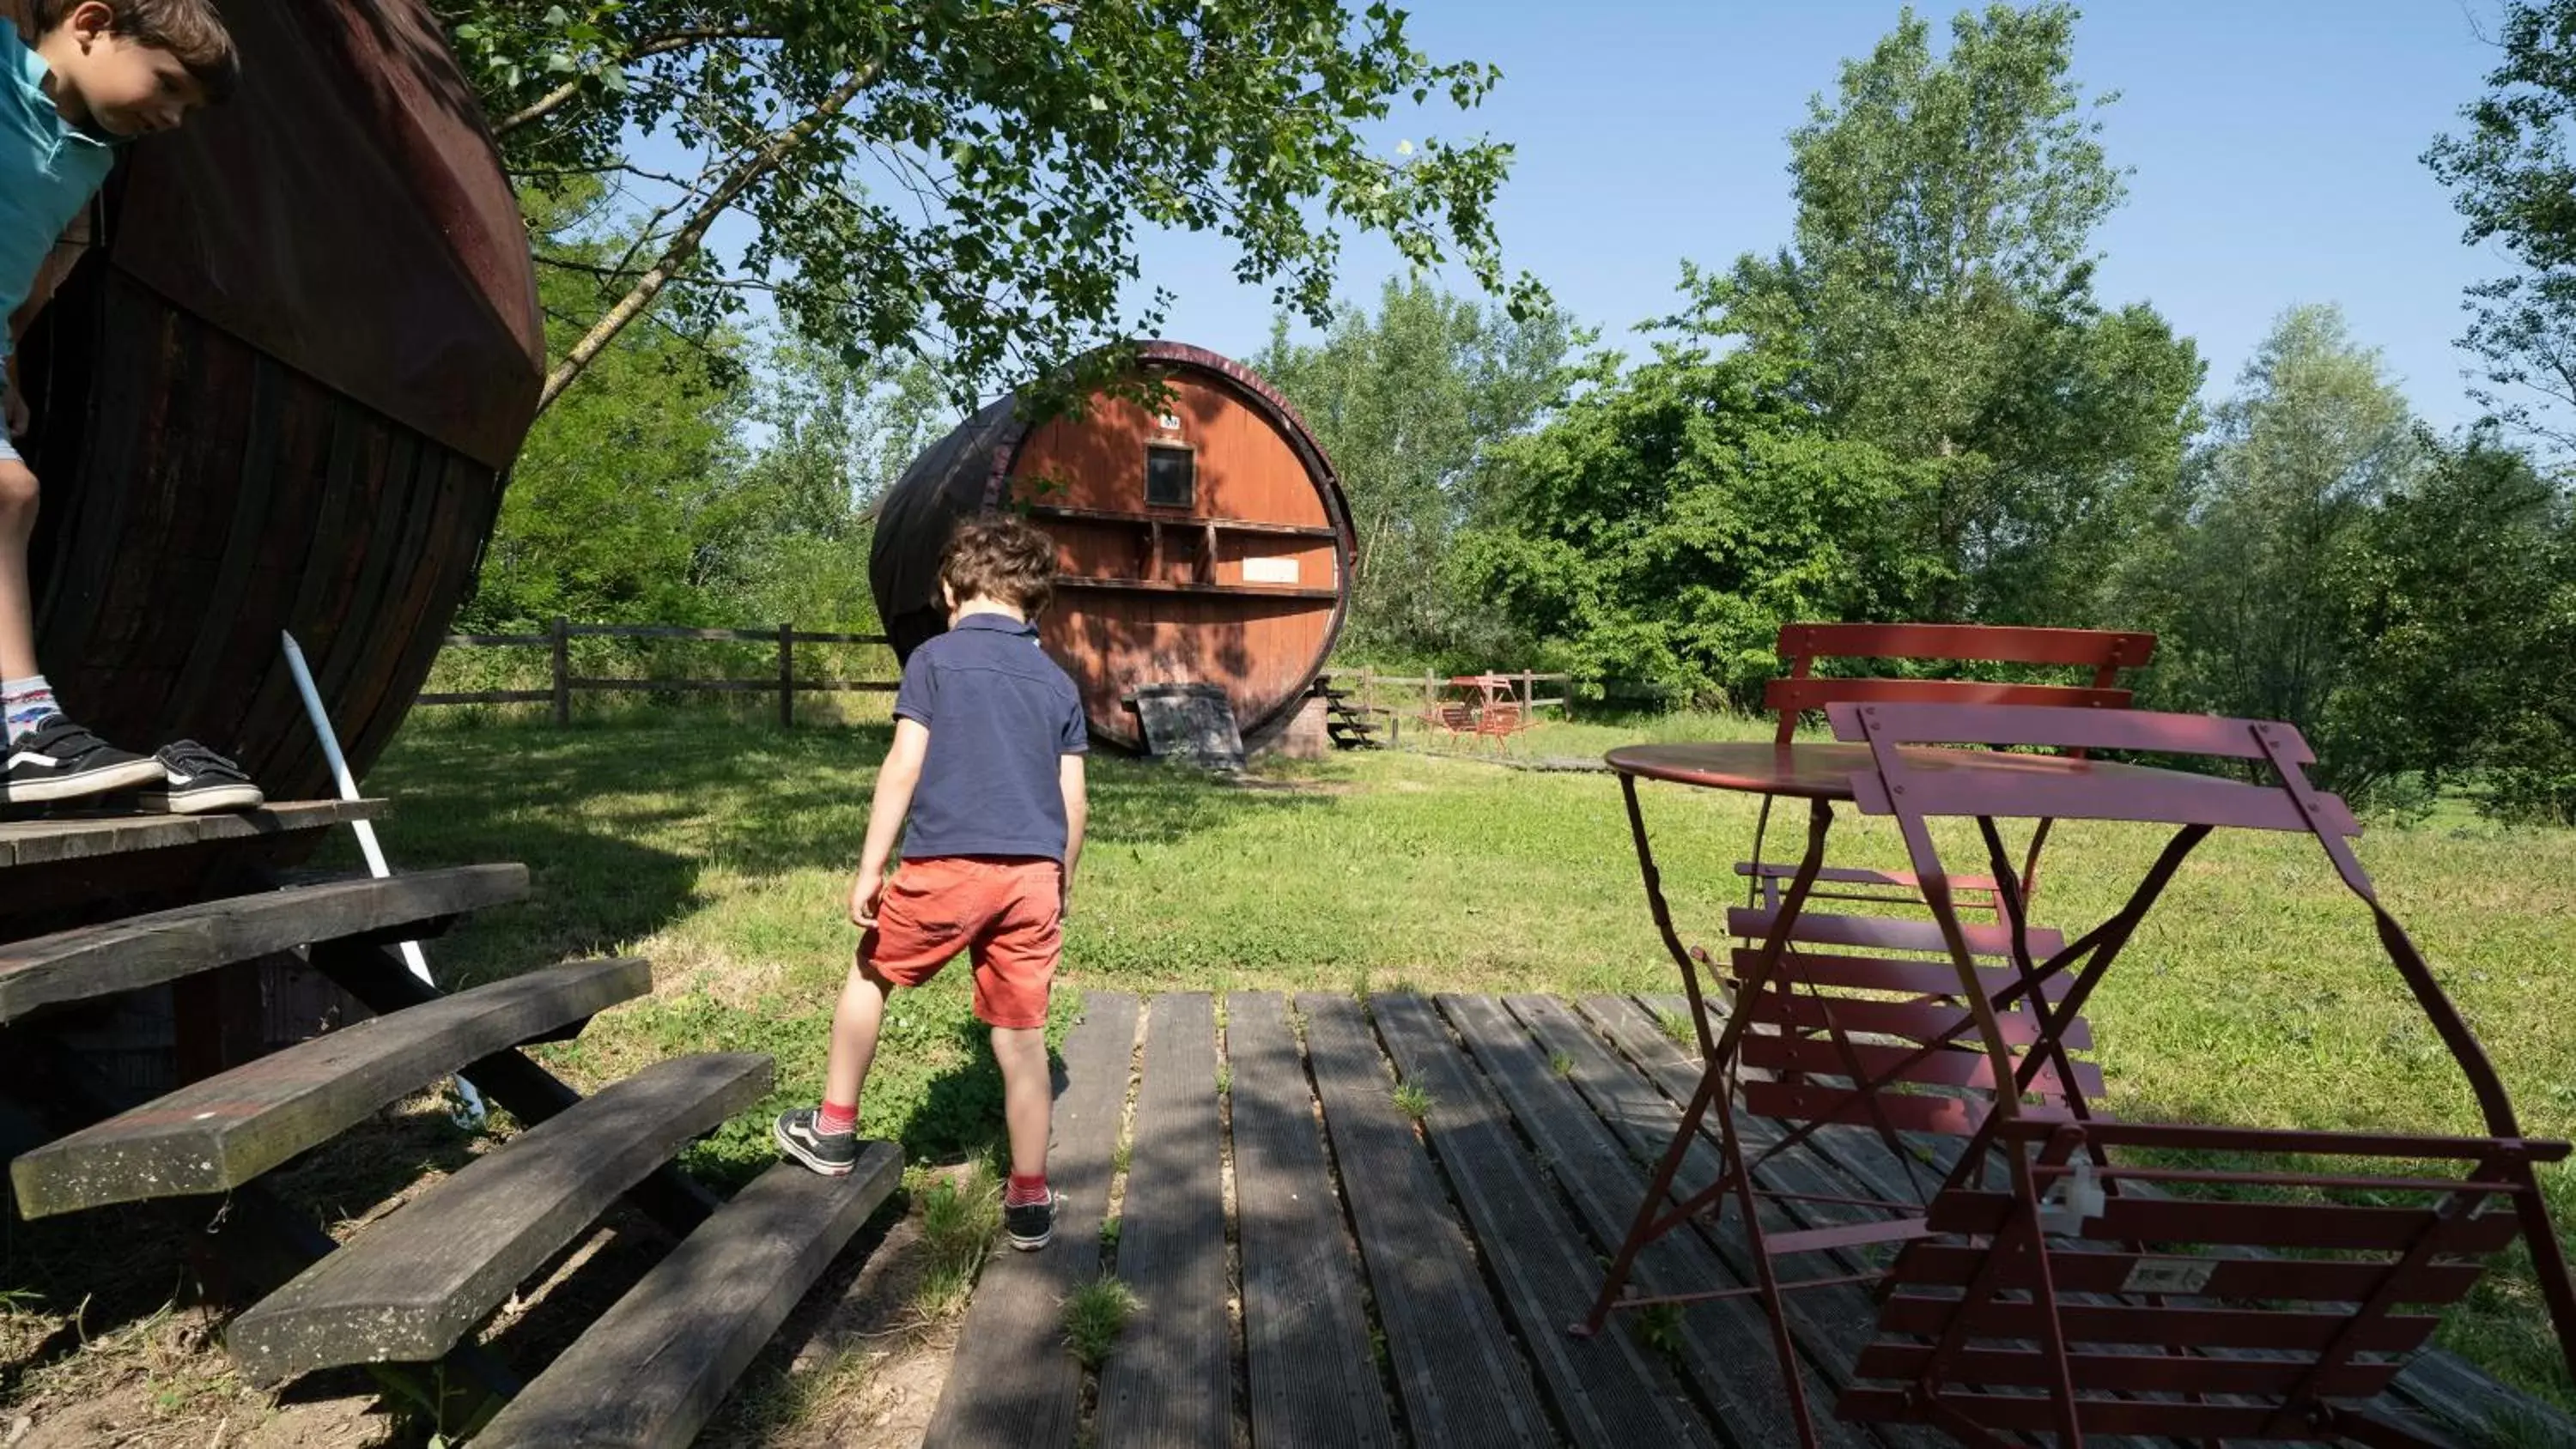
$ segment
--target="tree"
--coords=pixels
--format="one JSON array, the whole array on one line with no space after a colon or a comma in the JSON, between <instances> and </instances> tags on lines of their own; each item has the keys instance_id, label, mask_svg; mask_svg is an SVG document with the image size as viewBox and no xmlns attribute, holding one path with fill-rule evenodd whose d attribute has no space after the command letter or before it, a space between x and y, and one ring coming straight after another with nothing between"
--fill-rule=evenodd
<instances>
[{"instance_id":1,"label":"tree","mask_svg":"<svg viewBox=\"0 0 2576 1449\"><path fill-rule=\"evenodd\" d=\"M1461 536L1452 561L1454 588L1488 606L1554 668L1564 669L1595 694L1641 690L1688 702L1751 704L1776 667L1778 625L1800 618L1902 617L1930 578L1933 561L1906 548L1900 506L1920 477L1869 442L1837 438L1799 399L1768 356L1664 344L1652 361L1621 375L1617 358L1596 359L1590 383L1549 427L1496 448L1494 493L1484 520Z\"/></svg>"},{"instance_id":2,"label":"tree","mask_svg":"<svg viewBox=\"0 0 2576 1449\"><path fill-rule=\"evenodd\" d=\"M2454 444L2422 443L2428 464L2411 484L2391 494L2369 519L2340 579L2357 642L2347 684L2332 699L2327 728L2354 769L2372 778L2420 773L2429 792L2451 782L2475 782L2492 810L2508 815L2576 819L2576 679L2566 667L2576 656L2576 513L2527 456L2487 430Z\"/></svg>"},{"instance_id":3,"label":"tree","mask_svg":"<svg viewBox=\"0 0 2576 1449\"><path fill-rule=\"evenodd\" d=\"M1504 309L1449 295L1418 279L1385 283L1375 318L1357 305L1343 309L1319 345L1290 343L1287 316L1277 319L1270 344L1254 364L1295 403L1333 462L1353 509L1357 544L1347 650L1381 662L1467 663L1496 647L1490 612L1448 590L1441 562L1457 531L1474 517L1492 448L1534 427L1558 403L1572 379L1571 352L1590 340L1551 309L1517 322Z\"/></svg>"},{"instance_id":4,"label":"tree","mask_svg":"<svg viewBox=\"0 0 2576 1449\"><path fill-rule=\"evenodd\" d=\"M1790 135L1797 216L1792 243L1770 259L1748 255L1722 276L1685 269L1691 304L1674 323L1687 334L1739 337L1792 366L1791 392L1841 432L1922 467L1909 511L1923 544L1955 577L1925 601L1935 615L2022 619L2086 612L2055 593L2097 575L2101 556L2160 498L2196 420L2193 401L2203 374L2195 349L2142 304L2108 312L2092 296L2092 231L2122 200L2125 184L2100 145L2098 110L2069 79L2076 11L2062 3L1960 13L1945 57L1932 55L1929 26L1910 10L1867 58L1844 64L1837 100L1814 99L1810 122Z\"/></svg>"},{"instance_id":5,"label":"tree","mask_svg":"<svg viewBox=\"0 0 2576 1449\"><path fill-rule=\"evenodd\" d=\"M704 562L697 547L699 521L736 465L732 441L745 401L745 370L738 340L724 334L692 339L649 320L594 358L592 384L539 418L521 449L470 599L459 613L458 627L483 633L526 629L562 614L579 620L663 623L733 623L707 617ZM539 277L550 340L566 344L598 292L590 274L553 268ZM609 256L614 239L580 235L582 197L553 206L534 196L525 202L531 221L564 256Z\"/></svg>"},{"instance_id":6,"label":"tree","mask_svg":"<svg viewBox=\"0 0 2576 1449\"><path fill-rule=\"evenodd\" d=\"M954 419L932 367L920 361L852 367L830 352L790 338L771 348L746 411L747 422L766 439L743 466L701 529L701 550L714 549L725 562L723 587L738 619L792 620L814 627L866 633L878 628L867 568L872 505L901 472Z\"/></svg>"},{"instance_id":7,"label":"tree","mask_svg":"<svg viewBox=\"0 0 2576 1449\"><path fill-rule=\"evenodd\" d=\"M2422 158L2454 193L2454 204L2467 221L2464 240L2471 245L2500 244L2519 270L2469 286L2464 307L2472 321L2460 344L2481 357L2487 386L2477 395L2501 420L2526 428L2562 454L2576 438L2576 293L2576 158L2570 155L2569 128L2576 115L2576 0L2507 0L2497 38L2502 58L2486 78L2487 93L2462 110L2465 130L2438 138Z\"/></svg>"},{"instance_id":8,"label":"tree","mask_svg":"<svg viewBox=\"0 0 2576 1449\"><path fill-rule=\"evenodd\" d=\"M2380 503L2413 484L2425 459L2416 424L2378 353L2351 340L2339 309L2315 304L2284 313L2240 378L2240 392L2220 407L2211 439L2193 456L2170 535L2147 543L2127 569L2127 594L2138 617L2155 621L2164 636L2155 683L2165 701L2214 713L2293 722L2317 742L2322 763L2340 788L2360 789L2376 774L2364 751L2342 749L2332 727L2352 715L2336 699L2354 680L2362 639L2346 582Z\"/></svg>"},{"instance_id":9,"label":"tree","mask_svg":"<svg viewBox=\"0 0 2576 1449\"><path fill-rule=\"evenodd\" d=\"M1511 149L1493 141L1404 140L1388 153L1374 133L1400 98L1474 109L1499 77L1488 65L1433 61L1405 39L1406 14L1379 1L1356 15L1335 0L732 0L436 0L513 175L539 189L607 180L629 204L631 241L611 256L551 249L538 231L540 264L599 278L609 299L556 348L543 399L549 406L657 303L687 332L766 296L796 333L859 360L893 353L939 358L960 393L992 380L1048 376L1069 399L1119 366L1092 344L1156 324L1163 300L1129 309L1121 288L1139 278L1139 228L1222 231L1238 248L1237 275L1313 319L1325 319L1344 226L1382 233L1417 266L1457 259L1485 286L1533 304L1535 282L1505 282L1490 213ZM750 222L750 241L728 256L710 254L710 236L728 215ZM1086 358L1081 374L1055 377L1056 364Z\"/></svg>"}]
</instances>

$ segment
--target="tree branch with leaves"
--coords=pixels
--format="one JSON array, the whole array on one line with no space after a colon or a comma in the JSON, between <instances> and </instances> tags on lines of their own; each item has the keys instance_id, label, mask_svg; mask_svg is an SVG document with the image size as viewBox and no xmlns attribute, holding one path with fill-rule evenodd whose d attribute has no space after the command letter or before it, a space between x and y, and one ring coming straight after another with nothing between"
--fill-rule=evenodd
<instances>
[{"instance_id":1,"label":"tree branch with leaves","mask_svg":"<svg viewBox=\"0 0 2576 1449\"><path fill-rule=\"evenodd\" d=\"M854 0L819 6L776 0L596 0L580 6L509 0L440 0L440 12L514 178L540 191L604 184L632 254L599 282L598 316L551 368L544 399L551 406L634 318L658 308L685 326L713 324L764 296L793 331L853 358L937 355L959 395L1046 375L1068 398L1104 379L1116 357L1096 348L1158 327L1169 297L1143 286L1141 244L1151 229L1217 233L1234 245L1236 277L1318 324L1328 321L1344 234L1376 232L1414 266L1453 264L1523 313L1544 300L1534 280L1505 274L1491 213L1512 152L1491 138L1386 137L1400 105L1474 111L1500 77L1479 62L1433 60L1407 41L1405 11L1319 0Z\"/></svg>"}]
</instances>

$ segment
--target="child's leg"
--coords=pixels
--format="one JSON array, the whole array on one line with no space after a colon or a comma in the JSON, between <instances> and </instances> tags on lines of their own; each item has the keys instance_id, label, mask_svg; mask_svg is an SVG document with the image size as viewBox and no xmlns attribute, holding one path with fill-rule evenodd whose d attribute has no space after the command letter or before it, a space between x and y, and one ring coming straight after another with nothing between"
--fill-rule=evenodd
<instances>
[{"instance_id":1,"label":"child's leg","mask_svg":"<svg viewBox=\"0 0 2576 1449\"><path fill-rule=\"evenodd\" d=\"M848 974L834 1015L822 1103L827 1114L846 1109L854 1114L876 1048L890 985L863 959Z\"/></svg>"},{"instance_id":2,"label":"child's leg","mask_svg":"<svg viewBox=\"0 0 2576 1449\"><path fill-rule=\"evenodd\" d=\"M36 658L28 556L38 509L38 484L35 475L14 456L0 457L0 679L15 680L35 677L39 672Z\"/></svg>"},{"instance_id":3,"label":"child's leg","mask_svg":"<svg viewBox=\"0 0 2576 1449\"><path fill-rule=\"evenodd\" d=\"M1014 1029L997 1027L992 1030L992 1046L1003 1077L1005 1116L1013 1179L1044 1181L1051 1125L1052 1085L1043 1028Z\"/></svg>"}]
</instances>

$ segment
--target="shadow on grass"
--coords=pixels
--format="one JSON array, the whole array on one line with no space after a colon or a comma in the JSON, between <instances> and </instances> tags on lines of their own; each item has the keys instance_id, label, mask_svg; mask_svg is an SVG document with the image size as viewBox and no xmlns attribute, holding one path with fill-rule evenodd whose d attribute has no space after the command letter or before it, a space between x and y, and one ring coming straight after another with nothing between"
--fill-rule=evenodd
<instances>
[{"instance_id":1,"label":"shadow on grass","mask_svg":"<svg viewBox=\"0 0 2576 1449\"><path fill-rule=\"evenodd\" d=\"M711 867L756 877L852 867L863 841L876 770L891 740L891 727L876 725L780 730L719 721L582 726L504 725L419 730L401 737L366 784L392 803L382 834L398 868L516 860L530 865L533 885L528 903L482 914L455 934L448 952L468 980L483 980L563 957L606 951L653 934L699 905L698 874ZM1241 782L1195 770L1103 755L1091 765L1089 841L1105 845L1165 845L1239 822L1246 813L1287 814L1330 806L1330 794L1292 779L1258 777Z\"/></svg>"}]
</instances>

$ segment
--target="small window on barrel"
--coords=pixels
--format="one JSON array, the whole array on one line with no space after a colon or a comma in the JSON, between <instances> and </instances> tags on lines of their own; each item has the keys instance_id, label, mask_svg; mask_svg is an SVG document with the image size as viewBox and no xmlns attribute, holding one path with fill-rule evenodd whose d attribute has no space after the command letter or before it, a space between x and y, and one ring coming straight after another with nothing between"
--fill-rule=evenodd
<instances>
[{"instance_id":1,"label":"small window on barrel","mask_svg":"<svg viewBox=\"0 0 2576 1449\"><path fill-rule=\"evenodd\" d=\"M1145 501L1149 506L1186 508L1194 504L1194 450L1184 445L1148 443L1146 447L1146 478Z\"/></svg>"}]
</instances>

